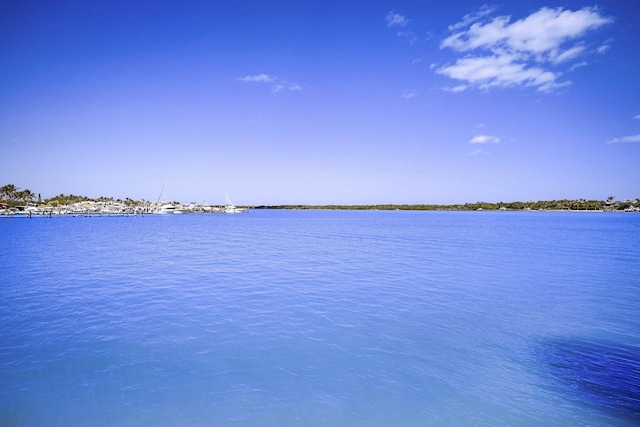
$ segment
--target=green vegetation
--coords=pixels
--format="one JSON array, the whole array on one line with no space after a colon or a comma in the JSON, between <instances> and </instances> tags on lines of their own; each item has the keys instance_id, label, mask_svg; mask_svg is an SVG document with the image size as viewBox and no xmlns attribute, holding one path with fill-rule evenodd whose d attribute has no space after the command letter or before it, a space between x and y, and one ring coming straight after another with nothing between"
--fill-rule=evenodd
<instances>
[{"instance_id":1,"label":"green vegetation","mask_svg":"<svg viewBox=\"0 0 640 427\"><path fill-rule=\"evenodd\" d=\"M255 209L313 209L336 210L448 210L471 211L485 210L489 211L504 210L566 210L589 211L607 210L612 211L640 208L640 198L633 201L616 202L612 199L605 201L579 199L574 200L562 199L564 200L518 202L502 202L496 203L482 202L445 205L424 204L400 205L392 204L370 205L293 205L259 206Z\"/></svg>"},{"instance_id":2,"label":"green vegetation","mask_svg":"<svg viewBox=\"0 0 640 427\"><path fill-rule=\"evenodd\" d=\"M21 190L13 184L9 184L4 186L0 187L0 201L1 201L11 206L19 204L23 204L27 203L32 202L35 197L35 195L31 190L27 189Z\"/></svg>"},{"instance_id":3,"label":"green vegetation","mask_svg":"<svg viewBox=\"0 0 640 427\"><path fill-rule=\"evenodd\" d=\"M128 206L136 206L145 202L143 201L138 201L128 198L124 200L110 197L89 198L89 197L70 194L68 195L61 194L44 200L38 195L37 205L52 205L56 206L65 205L69 205L86 201L99 202L118 202L126 204ZM0 202L11 207L22 206L34 203L36 196L31 190L27 189L22 190L13 184L8 184L0 187Z\"/></svg>"},{"instance_id":4,"label":"green vegetation","mask_svg":"<svg viewBox=\"0 0 640 427\"><path fill-rule=\"evenodd\" d=\"M483 202L445 205L425 204L415 204L409 205L405 204L353 205L289 205L257 206L256 209L297 209L302 210L306 209L329 210L437 210L482 211L511 210L515 211L530 210L560 210L593 211L603 210L608 211L640 210L640 199L620 201L615 201L615 196L609 196L605 201L579 199L575 200L563 199L563 200L516 202L501 202L497 203ZM37 205L53 205L57 206L66 205L87 201L98 202L119 202L131 206L137 206L146 203L144 199L140 202L129 198L122 200L104 196L94 199L84 196L60 194L54 197L42 201L39 195ZM22 190L12 183L0 187L0 202L11 207L20 206L33 203L36 196L31 190L27 189Z\"/></svg>"},{"instance_id":5,"label":"green vegetation","mask_svg":"<svg viewBox=\"0 0 640 427\"><path fill-rule=\"evenodd\" d=\"M56 196L49 199L44 200L43 204L56 205L70 205L76 203L87 201L96 202L117 202L126 204L128 206L136 206L141 204L145 201L137 201L127 198L125 200L119 199L115 199L111 197L106 197L102 196L98 198L90 198L83 196L79 196L71 194L67 195L61 194Z\"/></svg>"}]
</instances>

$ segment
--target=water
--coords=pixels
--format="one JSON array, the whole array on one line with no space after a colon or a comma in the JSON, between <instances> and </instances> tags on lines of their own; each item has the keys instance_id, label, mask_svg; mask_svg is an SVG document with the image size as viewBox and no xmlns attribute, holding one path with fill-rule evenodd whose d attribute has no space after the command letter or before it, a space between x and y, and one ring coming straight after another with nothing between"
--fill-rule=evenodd
<instances>
[{"instance_id":1,"label":"water","mask_svg":"<svg viewBox=\"0 0 640 427\"><path fill-rule=\"evenodd\" d=\"M241 215L193 215L132 217L0 219L0 426L237 426L627 425L640 424L640 214L572 213L325 211L255 211Z\"/></svg>"}]
</instances>

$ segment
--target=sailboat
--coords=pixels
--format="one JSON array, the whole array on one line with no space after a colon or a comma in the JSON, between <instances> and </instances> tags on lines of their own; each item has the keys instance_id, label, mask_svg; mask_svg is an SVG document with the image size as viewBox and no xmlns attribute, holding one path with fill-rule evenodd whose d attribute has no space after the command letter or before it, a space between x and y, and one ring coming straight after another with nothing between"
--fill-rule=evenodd
<instances>
[{"instance_id":1,"label":"sailboat","mask_svg":"<svg viewBox=\"0 0 640 427\"><path fill-rule=\"evenodd\" d=\"M227 195L226 198L226 202L227 202L225 206L224 213L243 213L247 211L247 209L245 208L239 208L234 205L231 201Z\"/></svg>"},{"instance_id":2,"label":"sailboat","mask_svg":"<svg viewBox=\"0 0 640 427\"><path fill-rule=\"evenodd\" d=\"M162 215L171 214L182 213L177 207L177 206L173 204L166 201L166 179L162 190L158 198L157 205L156 203L157 208L154 213L157 214L164 214ZM163 202L163 196L165 199Z\"/></svg>"}]
</instances>

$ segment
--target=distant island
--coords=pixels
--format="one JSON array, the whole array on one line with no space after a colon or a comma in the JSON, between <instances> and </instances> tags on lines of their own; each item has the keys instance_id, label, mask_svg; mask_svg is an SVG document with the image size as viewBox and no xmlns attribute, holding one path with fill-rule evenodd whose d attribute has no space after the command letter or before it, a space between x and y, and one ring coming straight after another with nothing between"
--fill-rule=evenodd
<instances>
[{"instance_id":1,"label":"distant island","mask_svg":"<svg viewBox=\"0 0 640 427\"><path fill-rule=\"evenodd\" d=\"M531 201L523 202L519 201L494 203L488 202L481 202L458 204L387 204L365 205L289 205L255 206L254 209L314 209L337 210L427 210L432 211L439 210L462 211L580 211L631 211L640 212L640 199L616 201L614 195L604 200L589 200L581 199L571 200L567 199L546 201Z\"/></svg>"},{"instance_id":2,"label":"distant island","mask_svg":"<svg viewBox=\"0 0 640 427\"><path fill-rule=\"evenodd\" d=\"M567 199L546 201L481 202L458 204L388 204L354 205L277 205L242 206L239 208L266 209L333 210L421 210L434 211L439 210L462 211L615 211L640 212L640 199L616 201L614 196L610 196L605 200ZM144 200L134 200L129 198L117 199L110 197L91 198L72 194L66 195L62 194L46 199L28 189L20 189L11 183L0 187L0 210L22 210L30 207L43 209L80 206L94 206L99 205L103 210L112 207L116 207L121 211L136 213L151 213L159 204L172 205L179 209L184 213L193 212L212 212L219 211L214 206L196 203L182 204L178 202L162 201L152 202Z\"/></svg>"}]
</instances>

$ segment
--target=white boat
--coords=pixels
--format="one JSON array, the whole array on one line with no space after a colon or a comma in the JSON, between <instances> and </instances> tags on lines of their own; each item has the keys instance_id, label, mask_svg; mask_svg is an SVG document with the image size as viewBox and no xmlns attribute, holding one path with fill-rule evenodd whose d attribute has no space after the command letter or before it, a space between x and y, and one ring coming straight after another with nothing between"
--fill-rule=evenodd
<instances>
[{"instance_id":1,"label":"white boat","mask_svg":"<svg viewBox=\"0 0 640 427\"><path fill-rule=\"evenodd\" d=\"M159 214L165 214L163 215L169 214L173 214L180 213L182 212L178 211L176 206L172 204L165 204L161 206L160 206L156 212L154 213Z\"/></svg>"},{"instance_id":2,"label":"white boat","mask_svg":"<svg viewBox=\"0 0 640 427\"><path fill-rule=\"evenodd\" d=\"M245 208L239 208L234 205L231 201L227 195L226 198L227 203L224 209L224 213L243 213L247 211L247 209Z\"/></svg>"},{"instance_id":3,"label":"white boat","mask_svg":"<svg viewBox=\"0 0 640 427\"><path fill-rule=\"evenodd\" d=\"M165 182L157 202L156 206L160 206L153 212L156 214L161 214L165 215L170 214L178 214L183 213L176 204L168 203L166 195L166 178Z\"/></svg>"}]
</instances>

